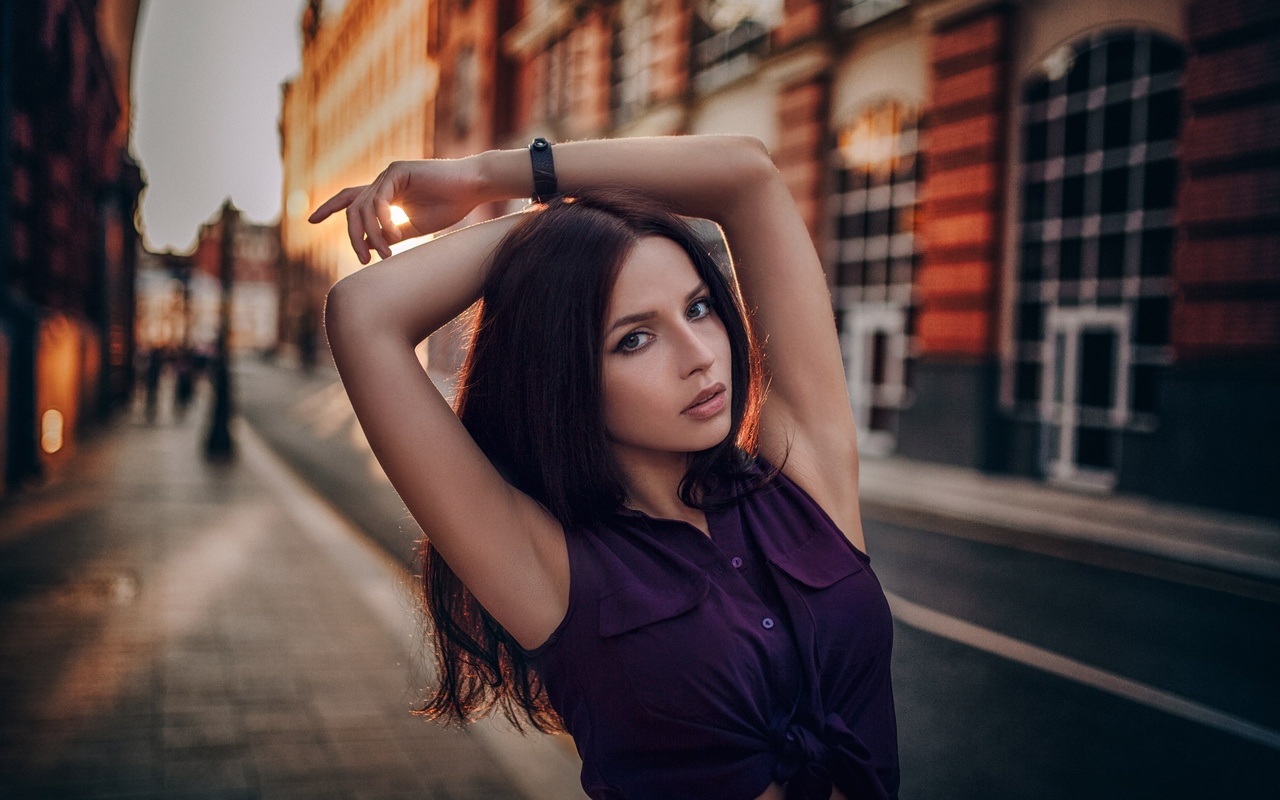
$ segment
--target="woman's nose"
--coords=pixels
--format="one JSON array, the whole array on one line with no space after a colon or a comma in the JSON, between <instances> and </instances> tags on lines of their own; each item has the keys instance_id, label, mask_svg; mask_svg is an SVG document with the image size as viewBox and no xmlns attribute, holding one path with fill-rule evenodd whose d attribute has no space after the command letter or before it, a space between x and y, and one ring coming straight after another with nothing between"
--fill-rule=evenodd
<instances>
[{"instance_id":1,"label":"woman's nose","mask_svg":"<svg viewBox=\"0 0 1280 800\"><path fill-rule=\"evenodd\" d=\"M683 332L682 353L683 375L687 377L710 368L715 359L715 354L710 344L700 332L686 325Z\"/></svg>"}]
</instances>

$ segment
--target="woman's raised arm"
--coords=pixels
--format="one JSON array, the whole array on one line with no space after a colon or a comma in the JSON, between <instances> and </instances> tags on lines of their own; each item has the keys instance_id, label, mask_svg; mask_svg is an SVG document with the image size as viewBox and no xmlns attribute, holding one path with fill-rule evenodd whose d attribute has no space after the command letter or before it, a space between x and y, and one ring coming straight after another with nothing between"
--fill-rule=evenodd
<instances>
[{"instance_id":1,"label":"woman's raised arm","mask_svg":"<svg viewBox=\"0 0 1280 800\"><path fill-rule=\"evenodd\" d=\"M346 208L348 233L362 263L375 251L387 259L350 275L331 288L324 317L336 364L373 451L408 508L453 570L499 622L526 647L539 645L562 619L568 596L568 567L562 529L541 506L506 483L481 452L418 364L412 348L478 298L493 250L518 214L462 229L391 257L390 244L453 225L481 202L530 196L534 185L527 151L489 151L466 159L396 162L368 186L345 190L320 207L312 217L315 222ZM787 472L813 495L858 546L863 547L857 511L853 425L825 280L803 221L762 144L750 137L692 136L577 142L554 146L556 172L562 192L609 186L622 186L664 203L681 214L713 219L725 229L758 338L764 342L771 385L762 423L763 455L777 461L790 445ZM411 220L401 228L391 222L390 205L399 205Z\"/></svg>"}]
</instances>

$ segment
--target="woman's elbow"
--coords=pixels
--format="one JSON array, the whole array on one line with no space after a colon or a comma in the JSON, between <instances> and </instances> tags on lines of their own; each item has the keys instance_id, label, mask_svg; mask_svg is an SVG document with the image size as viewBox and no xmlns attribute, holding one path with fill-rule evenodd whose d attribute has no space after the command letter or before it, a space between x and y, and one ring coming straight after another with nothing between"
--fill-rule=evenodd
<instances>
[{"instance_id":1,"label":"woman's elbow","mask_svg":"<svg viewBox=\"0 0 1280 800\"><path fill-rule=\"evenodd\" d=\"M349 320L352 319L354 299L350 287L344 278L333 285L326 293L323 312L324 327L331 349L336 352L343 336L350 326Z\"/></svg>"}]
</instances>

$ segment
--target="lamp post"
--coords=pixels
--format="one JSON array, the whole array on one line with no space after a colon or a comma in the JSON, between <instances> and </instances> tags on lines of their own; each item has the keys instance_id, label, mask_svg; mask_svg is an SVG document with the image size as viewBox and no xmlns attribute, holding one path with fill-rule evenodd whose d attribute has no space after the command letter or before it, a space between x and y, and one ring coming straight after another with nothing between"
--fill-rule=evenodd
<instances>
[{"instance_id":1,"label":"lamp post","mask_svg":"<svg viewBox=\"0 0 1280 800\"><path fill-rule=\"evenodd\" d=\"M238 226L239 211L228 198L224 201L221 212L220 269L221 294L220 321L213 369L214 401L205 452L209 460L227 460L233 456L234 450L229 425L232 409L232 398L229 367L229 341L231 322L231 300L234 277L235 233Z\"/></svg>"}]
</instances>

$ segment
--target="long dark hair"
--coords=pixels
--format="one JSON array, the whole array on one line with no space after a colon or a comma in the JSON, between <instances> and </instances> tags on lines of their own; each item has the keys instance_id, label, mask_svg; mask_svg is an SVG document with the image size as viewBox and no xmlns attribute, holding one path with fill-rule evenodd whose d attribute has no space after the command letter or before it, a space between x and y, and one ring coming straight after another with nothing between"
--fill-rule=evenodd
<instances>
[{"instance_id":1,"label":"long dark hair","mask_svg":"<svg viewBox=\"0 0 1280 800\"><path fill-rule=\"evenodd\" d=\"M610 191L557 199L532 212L514 226L495 251L472 328L470 347L460 378L454 409L480 448L508 481L543 505L566 529L591 523L618 509L624 498L624 476L608 442L601 411L603 327L612 289L622 265L640 238L661 235L684 249L704 283L729 338L732 365L731 430L724 442L692 456L678 495L690 507L709 508L709 496L727 482L747 475L755 451L762 391L761 356L751 335L737 284L690 223L660 206L624 192ZM539 731L564 730L518 643L487 613L425 538L420 548L425 609L432 623L439 684L420 714L457 723L481 717L497 705L518 729L526 719Z\"/></svg>"}]
</instances>

